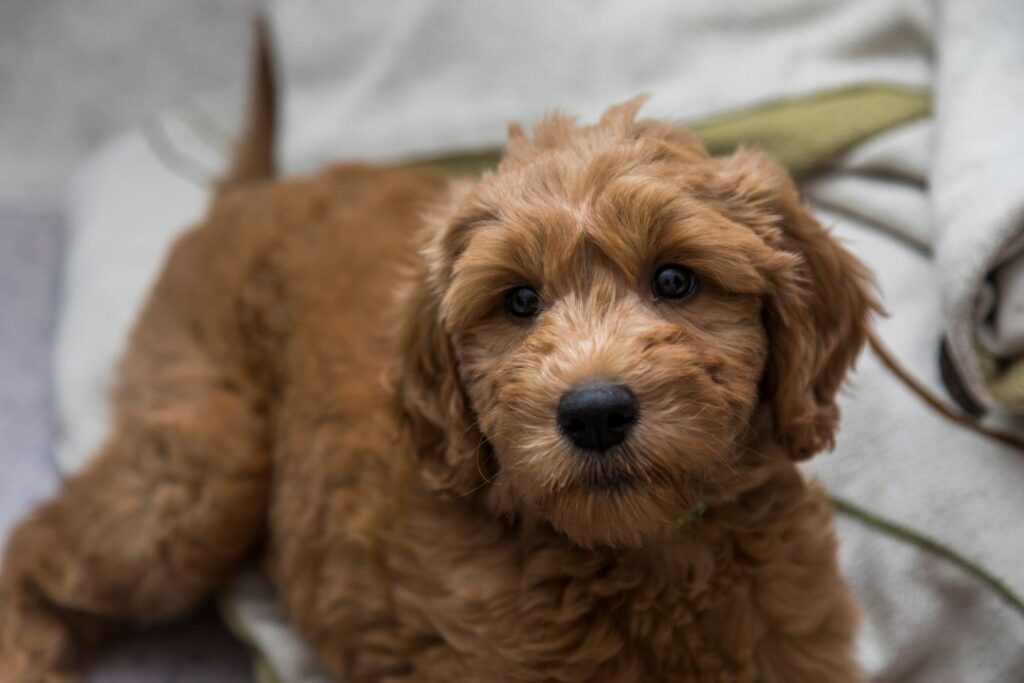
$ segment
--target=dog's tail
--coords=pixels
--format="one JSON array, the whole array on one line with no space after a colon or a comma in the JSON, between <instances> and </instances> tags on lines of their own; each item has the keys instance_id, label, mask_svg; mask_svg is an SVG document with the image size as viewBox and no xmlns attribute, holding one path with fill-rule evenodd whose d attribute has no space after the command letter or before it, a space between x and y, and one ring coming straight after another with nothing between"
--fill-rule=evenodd
<instances>
[{"instance_id":1,"label":"dog's tail","mask_svg":"<svg viewBox=\"0 0 1024 683\"><path fill-rule=\"evenodd\" d=\"M248 101L241 131L235 143L230 164L217 183L217 192L220 193L235 187L274 178L277 171L275 152L277 118L277 85L269 29L264 17L258 17L254 24L252 57L248 87Z\"/></svg>"}]
</instances>

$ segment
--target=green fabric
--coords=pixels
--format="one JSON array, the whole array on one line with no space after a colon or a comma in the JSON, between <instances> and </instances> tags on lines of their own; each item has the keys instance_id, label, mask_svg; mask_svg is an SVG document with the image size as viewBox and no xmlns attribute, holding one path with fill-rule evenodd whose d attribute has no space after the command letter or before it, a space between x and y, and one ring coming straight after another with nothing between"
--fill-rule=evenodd
<instances>
[{"instance_id":1,"label":"green fabric","mask_svg":"<svg viewBox=\"0 0 1024 683\"><path fill-rule=\"evenodd\" d=\"M763 149L800 178L826 167L844 153L866 140L882 132L929 115L931 111L931 96L928 91L886 84L854 86L795 98L779 100L689 123L688 126L714 155L728 154L742 145ZM502 156L499 148L424 159L419 162L461 175L477 175L496 166Z\"/></svg>"},{"instance_id":2,"label":"green fabric","mask_svg":"<svg viewBox=\"0 0 1024 683\"><path fill-rule=\"evenodd\" d=\"M882 132L929 115L931 111L931 95L926 91L888 85L863 85L792 99L781 100L693 123L690 127L713 155L728 154L740 145L761 148L787 167L794 175L803 176L826 167L844 153L866 140Z\"/></svg>"},{"instance_id":3,"label":"green fabric","mask_svg":"<svg viewBox=\"0 0 1024 683\"><path fill-rule=\"evenodd\" d=\"M1019 357L1006 360L996 359L978 346L977 353L985 381L993 398L1003 405L1011 407L1019 407L1024 404L1024 358Z\"/></svg>"}]
</instances>

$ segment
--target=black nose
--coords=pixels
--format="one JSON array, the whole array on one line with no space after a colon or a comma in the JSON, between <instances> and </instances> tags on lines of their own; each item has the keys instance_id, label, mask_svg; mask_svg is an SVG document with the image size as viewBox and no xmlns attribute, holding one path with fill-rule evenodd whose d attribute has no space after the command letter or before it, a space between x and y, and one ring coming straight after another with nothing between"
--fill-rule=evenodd
<instances>
[{"instance_id":1,"label":"black nose","mask_svg":"<svg viewBox=\"0 0 1024 683\"><path fill-rule=\"evenodd\" d=\"M578 447L582 449L603 452L623 442L636 420L637 405L634 396L625 386L600 383L590 383L565 393L560 401L557 412L557 421L564 434Z\"/></svg>"}]
</instances>

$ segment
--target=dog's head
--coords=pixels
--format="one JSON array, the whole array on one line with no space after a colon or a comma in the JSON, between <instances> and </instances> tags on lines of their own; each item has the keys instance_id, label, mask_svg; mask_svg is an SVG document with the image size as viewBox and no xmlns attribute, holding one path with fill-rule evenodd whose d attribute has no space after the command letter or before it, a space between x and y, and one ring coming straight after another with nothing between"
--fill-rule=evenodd
<instances>
[{"instance_id":1,"label":"dog's head","mask_svg":"<svg viewBox=\"0 0 1024 683\"><path fill-rule=\"evenodd\" d=\"M836 392L864 342L873 302L865 269L820 226L802 204L786 171L760 153L742 150L727 158L712 159L690 135L668 124L634 119L639 100L611 108L596 126L578 126L564 116L538 123L532 140L513 126L503 163L479 182L457 187L448 206L432 220L421 273L407 299L399 398L412 429L425 475L436 489L454 496L484 496L496 512L541 517L579 544L639 544L694 508L724 480L738 476L739 451L770 439L794 460L831 446L837 425Z\"/></svg>"}]
</instances>

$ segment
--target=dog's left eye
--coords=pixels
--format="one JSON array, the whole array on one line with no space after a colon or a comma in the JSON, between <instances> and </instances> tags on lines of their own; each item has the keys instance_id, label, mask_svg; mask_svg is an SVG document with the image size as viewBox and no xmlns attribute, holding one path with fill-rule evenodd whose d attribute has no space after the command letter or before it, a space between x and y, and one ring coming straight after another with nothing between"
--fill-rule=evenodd
<instances>
[{"instance_id":1,"label":"dog's left eye","mask_svg":"<svg viewBox=\"0 0 1024 683\"><path fill-rule=\"evenodd\" d=\"M532 318L539 314L541 307L541 299L539 293L532 288L525 286L520 286L509 290L506 294L505 300L506 308L511 315L518 318Z\"/></svg>"},{"instance_id":2,"label":"dog's left eye","mask_svg":"<svg viewBox=\"0 0 1024 683\"><path fill-rule=\"evenodd\" d=\"M656 296L665 299L679 300L689 297L697 290L697 279L692 270L684 266L675 264L669 264L659 267L655 274L652 287Z\"/></svg>"}]
</instances>

